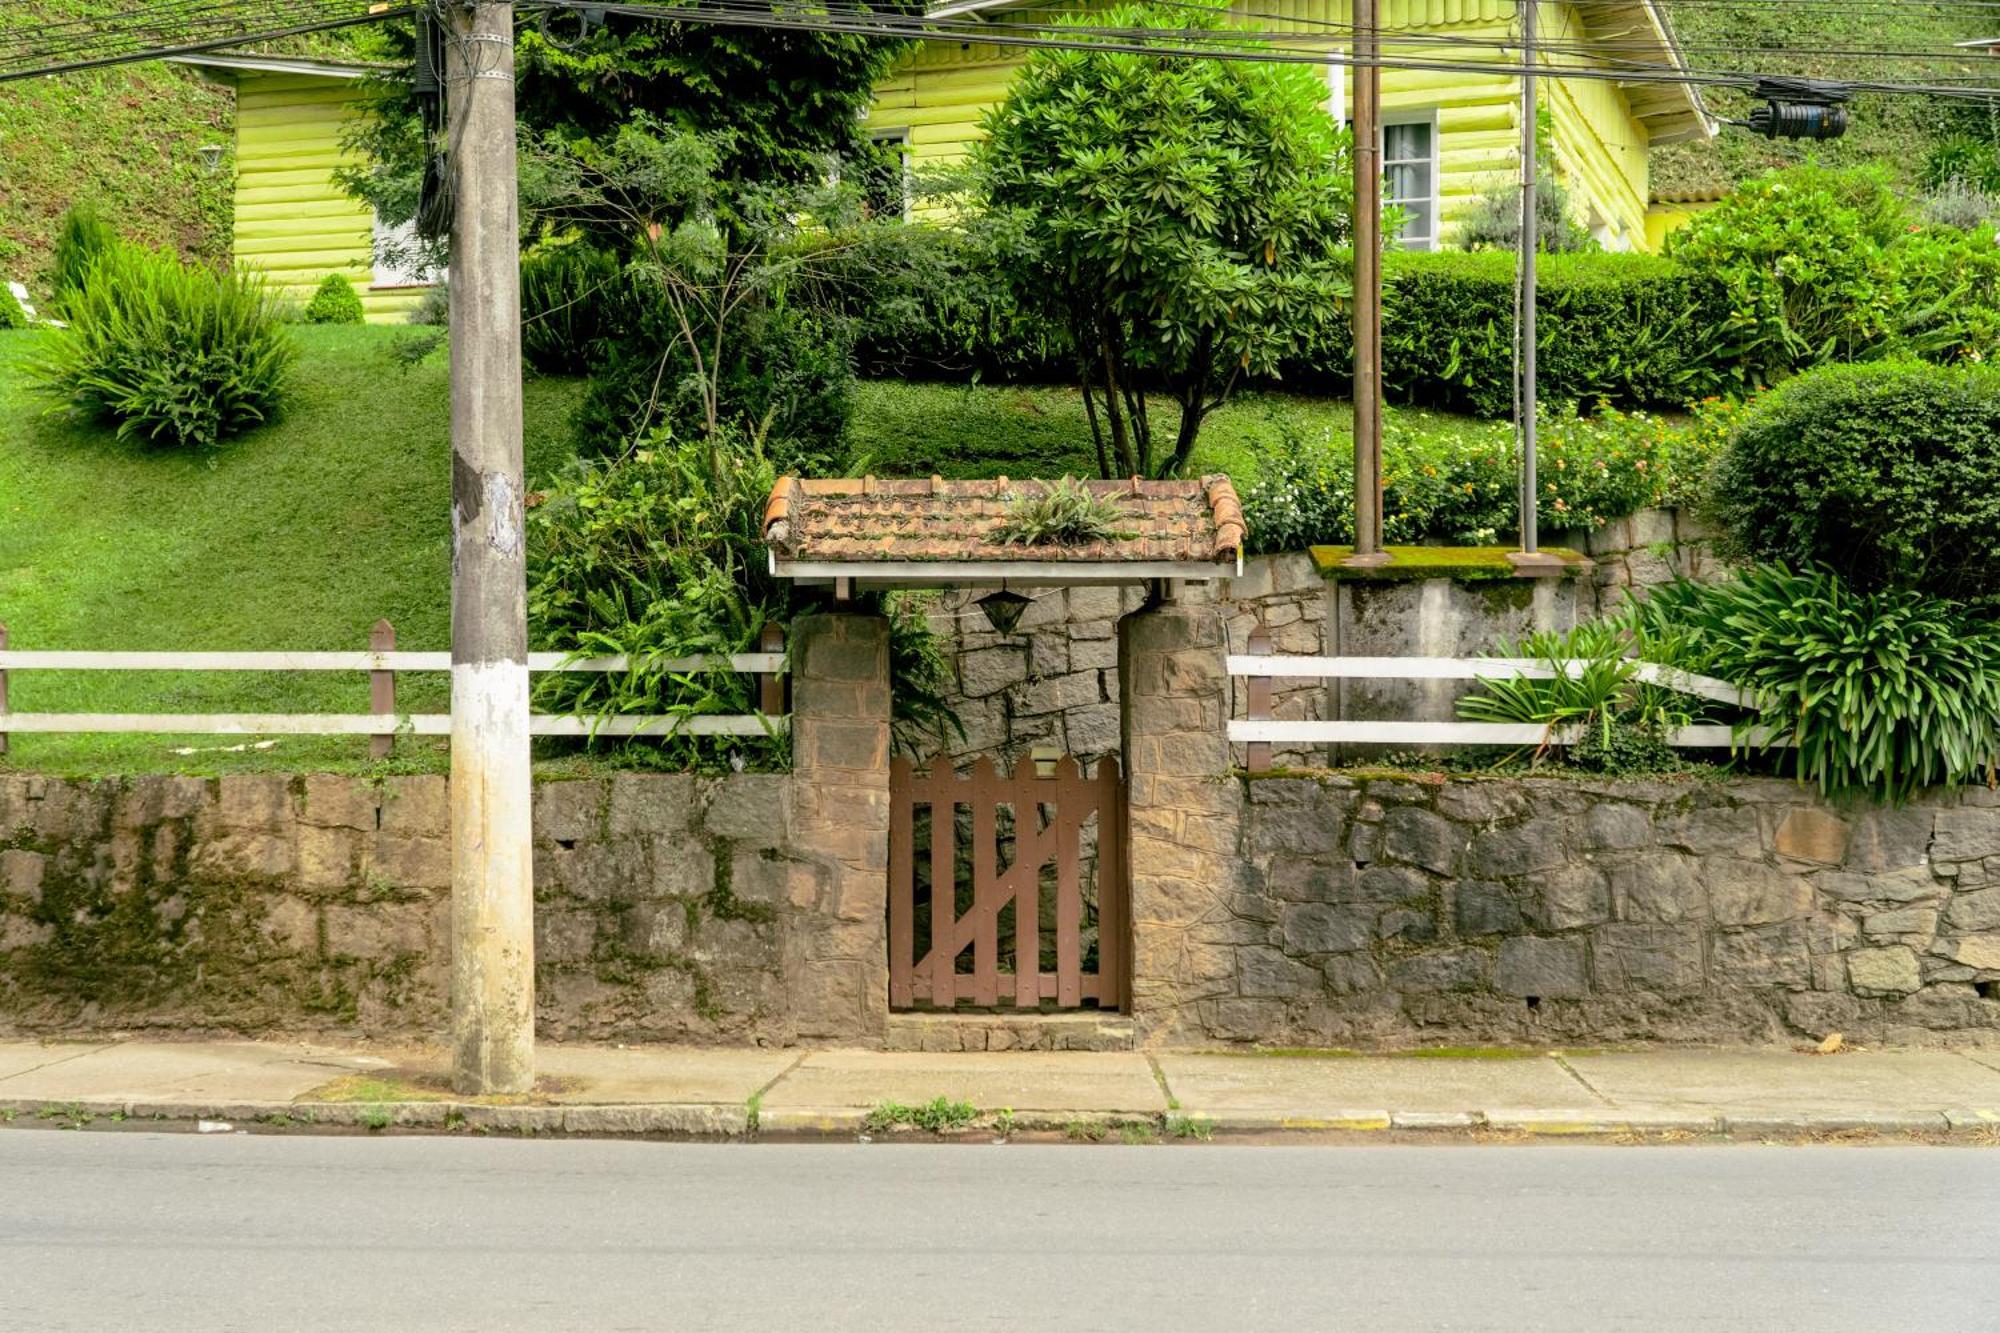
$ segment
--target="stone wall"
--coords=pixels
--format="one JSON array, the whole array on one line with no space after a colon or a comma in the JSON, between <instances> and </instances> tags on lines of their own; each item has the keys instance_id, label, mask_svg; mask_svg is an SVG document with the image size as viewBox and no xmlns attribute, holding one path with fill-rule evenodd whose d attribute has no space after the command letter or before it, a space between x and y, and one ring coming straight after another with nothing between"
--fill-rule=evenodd
<instances>
[{"instance_id":1,"label":"stone wall","mask_svg":"<svg viewBox=\"0 0 2000 1333\"><path fill-rule=\"evenodd\" d=\"M1909 1042L2000 1039L2000 795L1982 789L1918 800L1903 808L1830 804L1788 781L1423 780L1333 774L1224 782L1242 787L1241 841L1228 874L1177 959L1174 981L1154 988L1158 1028L1222 1041L1310 1045L1399 1045L1423 1042L1779 1041L1844 1032L1850 1040Z\"/></svg>"},{"instance_id":2,"label":"stone wall","mask_svg":"<svg viewBox=\"0 0 2000 1333\"><path fill-rule=\"evenodd\" d=\"M1728 566L1715 552L1715 533L1689 511L1681 509L1643 510L1591 532L1557 534L1551 544L1568 545L1589 555L1594 563L1595 610L1601 614L1617 609L1634 593L1681 577L1709 581L1725 574Z\"/></svg>"}]
</instances>

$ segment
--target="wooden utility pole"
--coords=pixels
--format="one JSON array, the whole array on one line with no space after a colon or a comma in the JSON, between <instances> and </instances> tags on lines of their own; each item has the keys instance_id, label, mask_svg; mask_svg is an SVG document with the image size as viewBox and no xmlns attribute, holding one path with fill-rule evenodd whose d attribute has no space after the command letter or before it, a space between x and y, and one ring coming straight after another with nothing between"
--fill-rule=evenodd
<instances>
[{"instance_id":1,"label":"wooden utility pole","mask_svg":"<svg viewBox=\"0 0 2000 1333\"><path fill-rule=\"evenodd\" d=\"M512 4L505 0L449 0L446 66L453 201L449 281L453 538L451 796L452 852L452 1002L455 1087L464 1094L522 1093L534 1083L533 919L518 233Z\"/></svg>"},{"instance_id":2,"label":"wooden utility pole","mask_svg":"<svg viewBox=\"0 0 2000 1333\"><path fill-rule=\"evenodd\" d=\"M1377 0L1354 0L1354 238L1353 415L1355 511L1354 563L1383 563L1381 463L1381 185L1380 74Z\"/></svg>"},{"instance_id":3,"label":"wooden utility pole","mask_svg":"<svg viewBox=\"0 0 2000 1333\"><path fill-rule=\"evenodd\" d=\"M1519 303L1520 353L1518 365L1518 427L1522 448L1519 499L1521 555L1531 557L1538 555L1537 461L1538 395L1537 391L1538 201L1538 82L1535 70L1538 0L1519 0L1524 68L1521 137L1521 223L1519 231Z\"/></svg>"}]
</instances>

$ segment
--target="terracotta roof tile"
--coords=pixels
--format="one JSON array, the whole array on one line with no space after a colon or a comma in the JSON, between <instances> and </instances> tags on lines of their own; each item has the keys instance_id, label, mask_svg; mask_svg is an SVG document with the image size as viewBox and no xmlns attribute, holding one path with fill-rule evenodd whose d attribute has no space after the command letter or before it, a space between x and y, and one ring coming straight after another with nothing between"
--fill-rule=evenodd
<instances>
[{"instance_id":1,"label":"terracotta roof tile","mask_svg":"<svg viewBox=\"0 0 2000 1333\"><path fill-rule=\"evenodd\" d=\"M1172 562L1227 563L1238 557L1246 534L1241 505L1228 478L1218 474L1194 480L1086 482L1095 494L1115 498L1127 512L1128 539L1063 546L1004 544L992 536L1006 519L1015 496L1049 487L1046 481L903 479L779 480L766 506L764 535L771 546L787 560L825 562L904 561L1044 561L1069 563Z\"/></svg>"}]
</instances>

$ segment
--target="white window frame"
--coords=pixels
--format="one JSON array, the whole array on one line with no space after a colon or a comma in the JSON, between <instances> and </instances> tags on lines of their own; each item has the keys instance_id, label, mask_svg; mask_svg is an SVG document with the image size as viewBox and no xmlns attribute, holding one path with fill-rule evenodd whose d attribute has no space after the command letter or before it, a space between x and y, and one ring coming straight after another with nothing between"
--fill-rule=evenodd
<instances>
[{"instance_id":1,"label":"white window frame","mask_svg":"<svg viewBox=\"0 0 2000 1333\"><path fill-rule=\"evenodd\" d=\"M1390 198L1387 185L1391 165L1386 152L1387 131L1390 127L1421 125L1429 129L1429 153L1427 162L1429 193L1422 201L1429 204L1430 234L1413 240L1399 235L1397 239L1403 249L1433 251L1439 249L1441 225L1441 133L1436 108L1418 111L1385 114L1380 127L1384 183L1383 204L1384 208L1407 201ZM1418 159L1402 159L1405 165Z\"/></svg>"},{"instance_id":2,"label":"white window frame","mask_svg":"<svg viewBox=\"0 0 2000 1333\"><path fill-rule=\"evenodd\" d=\"M871 145L895 144L899 146L899 159L901 194L901 219L907 221L911 219L913 208L912 174L910 157L911 143L911 129L907 126L886 126L879 128L869 128L864 131Z\"/></svg>"},{"instance_id":3,"label":"white window frame","mask_svg":"<svg viewBox=\"0 0 2000 1333\"><path fill-rule=\"evenodd\" d=\"M383 240L393 240L407 252L413 252L417 241L414 219L396 227L386 226L378 216L373 216L371 231L371 291L436 287L442 274L435 270L402 268L383 259Z\"/></svg>"}]
</instances>

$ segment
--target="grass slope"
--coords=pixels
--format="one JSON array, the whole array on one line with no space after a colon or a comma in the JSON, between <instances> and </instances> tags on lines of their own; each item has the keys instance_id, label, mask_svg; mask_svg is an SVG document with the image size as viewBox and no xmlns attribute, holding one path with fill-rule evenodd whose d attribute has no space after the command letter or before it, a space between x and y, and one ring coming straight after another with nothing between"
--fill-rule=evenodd
<instances>
[{"instance_id":1,"label":"grass slope","mask_svg":"<svg viewBox=\"0 0 2000 1333\"><path fill-rule=\"evenodd\" d=\"M103 428L47 415L48 402L30 389L16 364L39 334L0 334L0 614L16 649L363 649L371 623L386 615L398 628L399 648L441 649L449 647L449 459L446 361L442 354L405 371L389 355L397 330L301 326L302 351L294 400L283 418L204 457L122 444ZM366 711L366 683L361 676L19 672L11 680L11 706L22 711ZM287 737L262 755L229 753L230 737L16 736L7 763L50 771L211 771L245 765L357 763L365 741ZM566 420L578 387L568 381L531 380L527 387L527 457L530 476L546 476L568 457ZM442 678L406 678L399 701L408 711L443 705ZM174 756L176 746L204 747L202 755Z\"/></svg>"},{"instance_id":2,"label":"grass slope","mask_svg":"<svg viewBox=\"0 0 2000 1333\"><path fill-rule=\"evenodd\" d=\"M1831 79L1942 83L1974 79L2000 85L2000 66L1984 54L1953 49L1953 42L2000 35L2000 11L1963 3L1910 0L1894 6L1756 2L1731 4L1705 0L1666 0L1665 8L1694 68L1713 71L1785 74ZM1932 146L1952 132L1996 133L1985 108L1920 96L1860 95L1853 101L1851 130L1843 140L1817 145L1768 141L1740 128L1725 125L1712 143L1668 146L1652 154L1653 188L1666 191L1728 185L1769 168L1815 157L1832 165L1875 163L1889 167L1905 185L1917 183ZM1704 93L1712 112L1737 119L1746 115L1752 104L1746 96L1728 89ZM1924 59L1787 54L1791 51L1921 51Z\"/></svg>"},{"instance_id":3,"label":"grass slope","mask_svg":"<svg viewBox=\"0 0 2000 1333\"><path fill-rule=\"evenodd\" d=\"M57 219L72 203L90 201L130 240L171 247L186 257L225 262L231 249L234 95L184 67L148 63L0 84L0 280L27 281L39 296ZM12 0L0 5L0 40L36 32L45 24L130 11L130 0ZM202 166L195 151L206 143L224 147L223 167L212 173Z\"/></svg>"}]
</instances>

